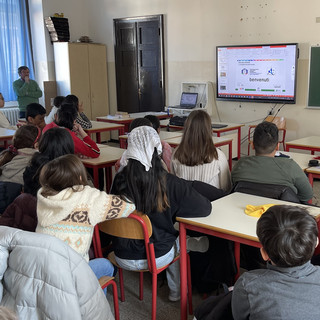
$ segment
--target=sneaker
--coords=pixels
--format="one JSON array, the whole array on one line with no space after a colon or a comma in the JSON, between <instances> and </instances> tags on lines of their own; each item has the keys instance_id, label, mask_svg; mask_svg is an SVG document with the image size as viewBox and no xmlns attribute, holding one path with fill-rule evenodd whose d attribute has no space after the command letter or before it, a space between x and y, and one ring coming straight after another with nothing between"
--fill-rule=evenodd
<instances>
[{"instance_id":1,"label":"sneaker","mask_svg":"<svg viewBox=\"0 0 320 320\"><path fill-rule=\"evenodd\" d=\"M170 300L168 301L175 302L176 302L180 300L180 295L169 293L168 299Z\"/></svg>"},{"instance_id":2,"label":"sneaker","mask_svg":"<svg viewBox=\"0 0 320 320\"><path fill-rule=\"evenodd\" d=\"M189 237L188 236L186 246L187 244L187 250L191 251L204 253L205 252L209 249L209 240L207 236L202 236L200 237Z\"/></svg>"}]
</instances>

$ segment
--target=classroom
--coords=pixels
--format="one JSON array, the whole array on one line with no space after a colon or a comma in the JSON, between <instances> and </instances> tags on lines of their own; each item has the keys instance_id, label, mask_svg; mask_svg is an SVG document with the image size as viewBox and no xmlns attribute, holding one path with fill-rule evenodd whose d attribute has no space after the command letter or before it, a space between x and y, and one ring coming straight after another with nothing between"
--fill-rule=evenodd
<instances>
[{"instance_id":1,"label":"classroom","mask_svg":"<svg viewBox=\"0 0 320 320\"><path fill-rule=\"evenodd\" d=\"M64 268L62 291L74 290L66 287L65 283L77 282L75 287L79 286L83 299L88 299L90 306L94 309L98 300L102 307L91 313L87 310L74 307L76 299L71 299L71 308L65 315L65 319L151 319L173 319L192 320L227 319L272 319L277 315L281 319L287 319L291 311L290 304L295 305L295 319L314 319L313 308L316 304L313 297L320 293L320 267L310 264L320 265L319 260L311 260L315 246L316 254L320 253L317 230L320 223L320 209L318 205L320 168L308 171L310 160L320 152L320 146L302 150L298 147L289 143L286 151L280 144L280 152L295 152L295 156L291 156L302 170L304 182L312 185L314 195L312 199L298 199L299 207L294 203L290 207L299 209L288 209L291 200L287 198L260 197L260 194L245 195L238 190L229 194L233 177L228 171L248 155L248 132L250 125L259 125L268 115L286 118L286 142L309 137L320 137L319 115L320 104L310 106L308 102L309 97L310 77L312 66L310 59L312 48L320 46L320 1L311 0L304 6L296 0L266 1L249 0L237 1L200 0L196 1L186 0L123 0L119 1L105 0L54 0L25 0L28 4L34 77L44 95L39 98L39 103L46 107L50 102L46 96L46 83L52 85L57 79L56 71L58 58L45 23L45 18L58 14L68 19L70 35L70 42L76 42L82 37L90 37L93 43L101 44L106 47L107 88L104 94L107 103L99 108L98 117L92 113L90 119L95 127L86 129L78 129L75 135L80 136L96 155L84 156L67 158L69 169L58 161L61 157L51 161L47 160L40 173L36 169L39 188L45 188L44 177L50 182L51 176L64 181L62 172L73 181L75 186L84 186L84 190L88 190L87 181L82 181L84 166L92 176L90 191L71 203L65 204L65 208L74 208L71 214L62 220L57 220L54 232L52 227L42 225L41 219L47 220L38 214L38 222L33 220L31 224L38 228L34 236L13 238L32 246L33 241L38 244L37 233L53 235L60 229L68 230L70 239L61 238L68 244L73 241L70 229L81 227L85 236L85 241L79 245L79 253L85 258L80 260L71 248L67 249L55 240L52 245L45 237L39 248L49 250L48 255L54 262L48 270L53 276L54 286L60 281L53 268ZM130 181L129 167L142 176L139 166L134 166L132 159L138 160L146 170L156 170L154 159L161 138L172 148L176 148L183 143L183 131L161 129L160 138L144 128L150 124L140 124L127 136L129 124L103 120L109 115L114 116L118 111L114 19L157 16L162 15L163 23L163 75L165 107L179 105L183 83L206 83L210 98L208 104L212 121L219 123L240 124L231 132L213 137L218 153L224 155L230 185L223 187L221 181L217 185L204 179L181 177L187 180L199 180L217 190L198 186L180 185L176 180L170 181L170 185L190 193L184 204L177 208L164 205L162 210L176 210L177 221L180 226L178 237L175 241L180 242L179 294L172 296L172 280L168 275L171 271L161 272L157 281L146 271L144 278L145 296L143 301L139 300L138 285L140 272L129 272L124 263L136 257L115 257L111 262L119 265L122 259L124 280L121 280L122 270L111 280L98 276L93 266L89 264L94 273L81 283L88 264L82 262L88 258L91 238L93 242L91 254L96 258L104 256L105 252L101 251L100 236L103 228L98 227L98 222L114 218L127 217L139 205L134 201L129 202L126 191L120 188L120 181ZM269 101L264 102L244 100L217 99L217 47L230 46L298 44L295 86L295 103L290 103ZM301 246L307 248L313 247L308 256L290 264L286 261L281 265L268 250L264 250L267 245L267 237L262 231L258 231L257 220L266 210L269 214L268 218L272 219L272 214L285 217L290 211L296 220L302 219L309 228L296 230L304 240ZM269 299L281 279L274 275L276 269L289 268L307 268L299 271L303 277L305 271L312 275L306 283L295 282L292 289L300 297L300 291L310 291L307 296L311 304L295 303L295 296L282 292L284 313L280 315L276 307L274 313L260 310L261 299ZM209 267L205 271L223 274L211 265L214 255L221 258L220 265L225 264L225 281L218 282L216 291L203 289L196 285L197 275L192 274L192 293L190 298L189 276L190 272L189 250L193 273L205 273L204 269L199 269L194 265L197 258ZM223 315L217 311L218 302L212 299L212 306L207 304L206 308L217 313L217 319L205 311L203 301L210 295L228 298L228 308ZM261 259L267 261L268 267L274 274L260 280L260 274L252 273L252 279L245 278L244 274L253 272L257 263L261 263ZM45 195L32 200L28 205L42 209L47 205L55 209L55 204L49 203L50 197L57 196L48 189ZM188 246L188 241L202 241L204 236L209 241L209 250L206 257L201 256L208 248L193 252ZM79 204L86 199L86 205L108 208L108 212L95 216ZM264 289L264 281L269 284L266 288L267 293L256 300L250 301L244 296L250 292L258 296ZM106 228L111 236L117 236L112 229L118 230L117 220L132 220L130 219L113 219ZM14 233L2 226L12 226L6 222L2 224L0 215L0 233L9 237L17 237ZM142 151L144 144L134 134L144 136L154 143L151 148L153 155L147 147ZM16 305L6 297L6 301L0 302L0 316L4 311L1 306L14 310ZM62 125L55 124L41 133L50 142L48 131L55 129L57 134ZM16 249L16 254L27 255L26 263L33 263L33 253ZM188 213L179 215L179 210L196 210L195 205L201 207L195 217ZM14 136L13 130L8 130L3 147L8 148L7 142ZM234 283L240 276L236 286L237 297L231 302L231 295ZM127 243L117 240L113 242L125 252ZM150 217L155 236L161 238L161 233ZM18 102L5 100L5 107L18 107ZM34 134L32 150L43 128ZM56 255L58 251L63 252L60 267ZM248 268L242 265L243 256L248 257ZM74 167L79 179L73 180L71 173ZM69 277L69 266L67 261L80 268L73 268ZM155 281L157 301L155 302L152 290ZM249 204L253 212L244 214L244 210ZM87 228L86 221L94 221L95 226ZM250 282L253 278L258 289L250 287ZM54 303L48 310L59 309L59 305ZM59 131L61 141L70 141ZM71 145L72 152L64 151L60 154L77 153ZM220 246L220 252L212 249L216 243ZM44 141L38 151L45 153ZM276 219L265 222L261 219L259 223L275 223ZM140 216L134 211L133 218L138 221ZM106 302L101 287L104 291L108 288ZM167 118L169 112L165 108L163 118ZM166 162L164 158L164 146L162 145L162 160ZM20 313L21 319L27 318L27 314ZM44 315L39 315L34 319L44 319ZM169 200L165 197L161 198L164 204ZM315 82L320 80L320 75L312 85L316 89ZM118 196L111 199L109 192ZM136 153L129 148L135 148L140 151ZM117 175L114 167L118 170L118 165L121 169ZM50 299L43 296L43 303ZM119 206L119 211L115 210L116 202ZM126 299L124 302L123 281ZM235 314L231 315L231 304ZM72 127L65 126L71 133ZM283 211L273 208L284 207ZM126 228L133 226L129 221ZM252 302L252 309L247 306ZM79 95L80 101L85 99ZM60 308L68 308L62 304ZM256 151L251 150L251 156ZM284 289L279 286L279 292ZM3 319L18 319L9 317ZM71 92L61 95L74 94ZM81 75L81 68L77 73ZM239 215L244 216L238 220ZM51 250L56 246L57 250Z\"/></svg>"}]
</instances>

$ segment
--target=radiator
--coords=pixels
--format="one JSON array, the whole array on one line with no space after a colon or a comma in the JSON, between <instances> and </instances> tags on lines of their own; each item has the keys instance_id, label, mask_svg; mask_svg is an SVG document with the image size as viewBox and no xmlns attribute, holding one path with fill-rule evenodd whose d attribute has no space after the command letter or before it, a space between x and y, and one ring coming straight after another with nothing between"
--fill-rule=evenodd
<instances>
[{"instance_id":1,"label":"radiator","mask_svg":"<svg viewBox=\"0 0 320 320\"><path fill-rule=\"evenodd\" d=\"M11 125L16 125L17 121L18 123L19 115L19 108L17 107L10 108L6 107L8 108L1 108L0 110L6 117L9 121Z\"/></svg>"}]
</instances>

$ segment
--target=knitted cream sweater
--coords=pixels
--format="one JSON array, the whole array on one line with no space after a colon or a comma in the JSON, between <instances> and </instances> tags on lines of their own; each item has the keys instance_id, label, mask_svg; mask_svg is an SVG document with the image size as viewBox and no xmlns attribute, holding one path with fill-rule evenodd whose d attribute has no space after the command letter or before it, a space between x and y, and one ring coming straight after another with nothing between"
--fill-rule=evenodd
<instances>
[{"instance_id":1,"label":"knitted cream sweater","mask_svg":"<svg viewBox=\"0 0 320 320\"><path fill-rule=\"evenodd\" d=\"M38 191L37 200L37 208L38 224L35 232L48 234L59 238L68 244L88 261L88 253L92 238L94 227L97 223L107 220L116 218L127 217L135 208L134 204L127 203L116 196L105 193L89 186L82 187L76 186L74 188L80 187L80 191L75 191L71 188L64 189L56 195L45 197L42 194L42 188Z\"/></svg>"}]
</instances>

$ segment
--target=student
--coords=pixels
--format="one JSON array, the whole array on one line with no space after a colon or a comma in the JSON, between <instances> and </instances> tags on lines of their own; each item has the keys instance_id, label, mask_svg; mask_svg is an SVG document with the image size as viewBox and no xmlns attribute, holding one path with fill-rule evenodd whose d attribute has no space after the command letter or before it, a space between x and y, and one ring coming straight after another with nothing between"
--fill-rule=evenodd
<instances>
[{"instance_id":1,"label":"student","mask_svg":"<svg viewBox=\"0 0 320 320\"><path fill-rule=\"evenodd\" d=\"M164 141L161 140L162 148L162 154L161 156L166 165L169 172L170 172L171 164L172 153L172 149L168 143ZM159 118L153 115L146 115L144 118L148 119L151 123L153 127L157 132L159 135L160 133L160 122Z\"/></svg>"},{"instance_id":2,"label":"student","mask_svg":"<svg viewBox=\"0 0 320 320\"><path fill-rule=\"evenodd\" d=\"M239 181L246 181L269 184L275 184L290 187L297 195L301 202L306 202L313 197L313 193L312 188L305 174L299 166L293 159L281 157L275 157L275 154L279 147L278 138L278 128L273 122L261 122L255 129L253 139L253 146L255 150L255 156L243 157L239 159L233 168L231 175L233 184L235 184Z\"/></svg>"},{"instance_id":3,"label":"student","mask_svg":"<svg viewBox=\"0 0 320 320\"><path fill-rule=\"evenodd\" d=\"M269 208L257 222L257 235L262 246L261 255L267 263L267 269L254 270L243 274L235 284L232 300L232 312L235 320L265 320L269 319L312 320L319 318L320 274L320 267L312 265L310 261L318 241L318 228L315 220L303 207L279 205Z\"/></svg>"},{"instance_id":4,"label":"student","mask_svg":"<svg viewBox=\"0 0 320 320\"><path fill-rule=\"evenodd\" d=\"M64 155L49 162L41 169L39 181L42 187L38 192L37 199L37 208L38 224L35 232L47 234L54 236L69 244L69 245L89 262L88 252L92 241L92 237L95 225L103 221L117 218L126 217L135 209L134 205L123 200L116 196L109 195L103 191L100 191L87 185L87 173L80 159L74 155ZM93 259L88 263L99 279L102 275L113 276L113 265L106 259Z\"/></svg>"},{"instance_id":5,"label":"student","mask_svg":"<svg viewBox=\"0 0 320 320\"><path fill-rule=\"evenodd\" d=\"M156 131L147 125L133 129L128 137L128 149L126 150L127 164L115 177L111 193L118 194L123 198L130 199L136 206L137 210L147 214L151 221L153 230L150 242L154 243L157 267L161 267L171 262L179 249L177 237L178 233L174 227L175 216L188 217L201 217L209 215L211 211L211 201L222 196L223 192L211 186L198 182L185 181L168 173L163 167L160 156L162 149L160 138ZM131 270L140 270L147 269L144 241L139 241L117 238L113 242L116 260L120 267ZM174 263L166 269L168 284L170 290L169 301L176 301L180 299L179 273L179 263ZM206 192L213 197L209 200L195 190Z\"/></svg>"},{"instance_id":6,"label":"student","mask_svg":"<svg viewBox=\"0 0 320 320\"><path fill-rule=\"evenodd\" d=\"M28 124L30 124L34 125L38 127L42 130L46 125L45 120L44 120L46 112L45 108L41 105L37 103L32 103L26 106L26 120Z\"/></svg>"},{"instance_id":7,"label":"student","mask_svg":"<svg viewBox=\"0 0 320 320\"><path fill-rule=\"evenodd\" d=\"M16 130L18 126L12 125L10 123L4 114L0 111L0 128L4 128L12 130ZM4 98L1 92L0 93L0 109L3 108L5 103Z\"/></svg>"},{"instance_id":8,"label":"student","mask_svg":"<svg viewBox=\"0 0 320 320\"><path fill-rule=\"evenodd\" d=\"M196 110L191 112L187 119L184 127L184 131L180 145L173 151L171 166L172 173L187 180L199 180L210 184L225 191L229 191L231 184L230 172L227 159L223 152L219 149L215 147L212 138L212 134L211 119L207 112L200 110Z\"/></svg>"},{"instance_id":9,"label":"student","mask_svg":"<svg viewBox=\"0 0 320 320\"><path fill-rule=\"evenodd\" d=\"M43 133L52 128L60 126L65 128L70 133L74 143L75 153L81 157L97 158L100 154L100 150L96 144L86 133L79 124L75 122L78 112L73 104L66 103L62 103L62 104L57 113L57 119L49 124L43 129Z\"/></svg>"},{"instance_id":10,"label":"student","mask_svg":"<svg viewBox=\"0 0 320 320\"><path fill-rule=\"evenodd\" d=\"M23 175L24 185L24 192L36 196L39 189L40 189L39 176L41 169L45 164L54 159L60 156L67 154L74 154L74 144L71 136L69 132L63 128L56 127L46 131L42 136L39 143L39 152L34 154L31 159L30 164L25 170Z\"/></svg>"},{"instance_id":11,"label":"student","mask_svg":"<svg viewBox=\"0 0 320 320\"><path fill-rule=\"evenodd\" d=\"M38 141L41 136L41 131L38 127L31 125L24 125L17 130L13 138L13 145L11 145L5 150L0 153L0 181L6 181L16 183L23 185L23 173L31 158L35 152L37 152Z\"/></svg>"},{"instance_id":12,"label":"student","mask_svg":"<svg viewBox=\"0 0 320 320\"><path fill-rule=\"evenodd\" d=\"M73 95L67 95L65 98L64 102L69 103L73 103L76 108L78 112L77 119L76 117L76 122L80 124L83 129L88 129L92 128L92 123L84 113L84 108L82 103L79 103L79 100L77 96Z\"/></svg>"},{"instance_id":13,"label":"student","mask_svg":"<svg viewBox=\"0 0 320 320\"><path fill-rule=\"evenodd\" d=\"M31 80L29 76L30 72L28 66L20 66L18 69L18 73L21 78L13 82L13 89L17 97L20 113L20 118L25 118L26 106L31 103L38 103L39 99L42 95L42 92L35 80Z\"/></svg>"},{"instance_id":14,"label":"student","mask_svg":"<svg viewBox=\"0 0 320 320\"><path fill-rule=\"evenodd\" d=\"M56 96L53 101L53 105L51 110L50 113L46 116L45 117L45 123L48 124L54 121L55 119L56 114L58 109L61 105L65 97L63 96Z\"/></svg>"}]
</instances>

